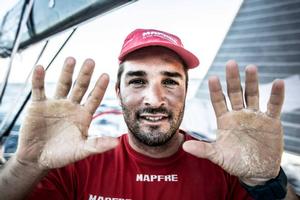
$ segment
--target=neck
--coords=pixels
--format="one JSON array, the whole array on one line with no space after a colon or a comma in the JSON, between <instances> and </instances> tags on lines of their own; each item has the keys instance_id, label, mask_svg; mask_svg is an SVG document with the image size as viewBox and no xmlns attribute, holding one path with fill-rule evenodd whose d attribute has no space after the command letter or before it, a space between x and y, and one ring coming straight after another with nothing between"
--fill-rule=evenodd
<instances>
[{"instance_id":1,"label":"neck","mask_svg":"<svg viewBox=\"0 0 300 200\"><path fill-rule=\"evenodd\" d=\"M184 140L184 135L179 132L179 129L174 136L165 144L160 146L155 146L155 147L147 145L143 143L142 143L138 140L131 134L129 132L128 136L129 140L129 145L136 151L147 156L154 158L161 158L168 157L176 153L182 144Z\"/></svg>"}]
</instances>

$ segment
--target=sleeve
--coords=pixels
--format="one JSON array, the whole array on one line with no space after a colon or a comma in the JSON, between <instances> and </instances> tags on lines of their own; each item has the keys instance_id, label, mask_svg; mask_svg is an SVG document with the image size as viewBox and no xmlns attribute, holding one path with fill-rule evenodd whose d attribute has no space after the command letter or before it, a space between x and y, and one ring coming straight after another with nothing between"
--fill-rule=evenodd
<instances>
[{"instance_id":1,"label":"sleeve","mask_svg":"<svg viewBox=\"0 0 300 200\"><path fill-rule=\"evenodd\" d=\"M226 199L235 200L253 200L253 198L245 188L241 185L239 180L236 176L230 175L228 174L229 183L228 186L228 191L229 191L228 195Z\"/></svg>"},{"instance_id":2,"label":"sleeve","mask_svg":"<svg viewBox=\"0 0 300 200\"><path fill-rule=\"evenodd\" d=\"M53 199L57 200L74 199L75 184L73 183L76 183L74 175L74 167L71 165L66 167L58 169L54 169L49 172L36 186L30 193L27 197L26 199L29 200L35 200L39 199L48 200L53 200Z\"/></svg>"}]
</instances>

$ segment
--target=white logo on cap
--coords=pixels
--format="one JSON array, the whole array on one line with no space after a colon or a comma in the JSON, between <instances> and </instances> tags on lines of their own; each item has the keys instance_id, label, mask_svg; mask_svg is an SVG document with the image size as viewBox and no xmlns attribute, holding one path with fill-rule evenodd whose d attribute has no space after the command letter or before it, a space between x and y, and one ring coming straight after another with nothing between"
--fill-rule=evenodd
<instances>
[{"instance_id":1,"label":"white logo on cap","mask_svg":"<svg viewBox=\"0 0 300 200\"><path fill-rule=\"evenodd\" d=\"M178 40L177 42L176 38L170 36L164 33L155 31L146 31L148 32L144 32L142 35L144 39L149 37L153 37L153 36L162 38L163 39L167 40L174 44L178 45Z\"/></svg>"}]
</instances>

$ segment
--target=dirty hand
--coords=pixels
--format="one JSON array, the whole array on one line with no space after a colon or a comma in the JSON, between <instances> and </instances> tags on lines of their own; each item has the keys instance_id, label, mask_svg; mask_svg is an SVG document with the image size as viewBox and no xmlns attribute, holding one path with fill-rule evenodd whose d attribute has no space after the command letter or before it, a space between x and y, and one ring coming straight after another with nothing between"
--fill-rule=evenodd
<instances>
[{"instance_id":1,"label":"dirty hand","mask_svg":"<svg viewBox=\"0 0 300 200\"><path fill-rule=\"evenodd\" d=\"M89 59L85 60L76 81L70 93L72 82L72 77L76 59L69 57L65 61L56 89L54 99L49 99L45 96L44 87L44 82L45 72L42 66L37 66L33 74L32 83L32 100L27 110L26 116L22 124L20 132L19 145L16 154L16 159L21 163L28 164L34 164L42 170L47 170L53 168L58 168L79 160L96 153L100 153L115 147L118 143L117 139L108 137L88 139L88 129L92 119L93 114L99 105L102 99L109 81L109 77L105 74L99 77L95 85L93 90L83 105L80 104L81 101L88 88L95 64L93 60Z\"/></svg>"},{"instance_id":2,"label":"dirty hand","mask_svg":"<svg viewBox=\"0 0 300 200\"><path fill-rule=\"evenodd\" d=\"M280 169L280 165L283 148L283 132L280 119L280 113L284 98L284 82L281 80L274 81L266 112L264 113L259 110L258 76L256 67L252 65L247 66L246 70L245 93L244 98L240 80L238 67L235 61L228 61L226 68L227 91L231 104L232 110L229 112L222 90L219 79L215 77L210 78L209 83L209 87L212 104L216 115L218 128L216 141L211 143L207 143L199 141L188 141L183 146L186 151L196 156L208 159L220 166L229 173L238 177L244 182L249 185L255 185L262 184L278 175Z\"/></svg>"}]
</instances>

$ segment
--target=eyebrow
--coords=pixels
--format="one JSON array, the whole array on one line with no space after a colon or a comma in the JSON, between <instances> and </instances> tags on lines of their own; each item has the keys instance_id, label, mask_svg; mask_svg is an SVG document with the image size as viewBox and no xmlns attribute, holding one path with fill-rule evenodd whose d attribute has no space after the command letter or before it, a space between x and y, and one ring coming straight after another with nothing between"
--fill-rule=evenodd
<instances>
[{"instance_id":1,"label":"eyebrow","mask_svg":"<svg viewBox=\"0 0 300 200\"><path fill-rule=\"evenodd\" d=\"M170 77L178 78L183 79L183 77L180 73L176 72L164 71L160 73L162 74L162 75Z\"/></svg>"},{"instance_id":2,"label":"eyebrow","mask_svg":"<svg viewBox=\"0 0 300 200\"><path fill-rule=\"evenodd\" d=\"M147 76L147 73L145 71L139 70L137 71L128 71L125 75L125 77L131 77L135 76L139 77L143 77ZM183 79L183 76L179 73L177 72L163 71L159 73L162 74L164 76L178 78Z\"/></svg>"},{"instance_id":3,"label":"eyebrow","mask_svg":"<svg viewBox=\"0 0 300 200\"><path fill-rule=\"evenodd\" d=\"M135 76L142 77L147 75L145 71L140 70L138 71L128 71L125 75L125 77L131 77Z\"/></svg>"}]
</instances>

